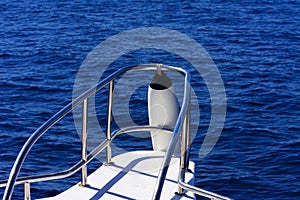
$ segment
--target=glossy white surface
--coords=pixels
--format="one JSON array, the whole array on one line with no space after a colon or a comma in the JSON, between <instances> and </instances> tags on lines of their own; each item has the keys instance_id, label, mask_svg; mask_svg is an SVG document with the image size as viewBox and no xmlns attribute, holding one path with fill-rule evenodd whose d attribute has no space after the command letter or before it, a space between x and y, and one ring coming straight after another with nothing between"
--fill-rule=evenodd
<instances>
[{"instance_id":1,"label":"glossy white surface","mask_svg":"<svg viewBox=\"0 0 300 200\"><path fill-rule=\"evenodd\" d=\"M45 198L42 200L63 200L86 199L92 200L101 199L113 200L114 199L138 199L142 200L151 199L153 194L156 181L163 158L165 152L157 151L136 151L134 152L130 152L116 156L112 160L114 165L108 166L102 166L88 177L88 187L80 187L79 183L62 193L54 197ZM179 158L174 157L171 162L163 189L161 199L195 199L194 195L188 191L183 197L175 194L178 188L177 183L179 164ZM186 173L186 181L193 184L193 173ZM194 162L189 162L190 169L194 172Z\"/></svg>"}]
</instances>

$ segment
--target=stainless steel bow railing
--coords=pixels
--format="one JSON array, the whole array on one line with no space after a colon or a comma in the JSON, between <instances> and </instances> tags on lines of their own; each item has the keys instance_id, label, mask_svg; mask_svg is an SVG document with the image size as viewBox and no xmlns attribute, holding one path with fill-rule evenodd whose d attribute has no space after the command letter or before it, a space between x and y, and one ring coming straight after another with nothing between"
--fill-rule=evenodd
<instances>
[{"instance_id":1,"label":"stainless steel bow railing","mask_svg":"<svg viewBox=\"0 0 300 200\"><path fill-rule=\"evenodd\" d=\"M98 84L79 96L58 112L35 131L23 146L13 166L8 180L4 180L0 181L0 187L6 186L3 198L3 200L10 200L13 192L15 184L24 184L24 199L29 200L30 198L30 183L57 179L66 178L81 170L81 185L83 186L87 185L87 164L106 148L107 156L106 162L109 163L111 159L111 151L110 144L120 134L131 132L148 131L160 129L164 129L166 131L173 132L173 134L165 155L153 196L153 199L159 200L161 194L164 182L172 156L174 152L176 144L181 134L181 150L180 171L178 179L178 193L183 194L185 190L191 191L202 196L213 199L229 199L229 198L195 187L184 182L185 173L188 169L189 156L190 138L189 128L190 124L190 75L184 70L180 68L169 66L163 66L162 70L171 71L176 71L184 75L185 79L184 93L181 108L174 130L165 129L161 127L145 126L139 126L129 127L111 132L112 110L112 103L114 80L123 74L128 71L143 70L156 70L156 66L152 64L148 64L135 67L125 67L113 73L103 80ZM32 147L39 139L43 135L54 125L80 104L83 104L82 119L82 156L81 160L67 170L53 173L17 178L24 161ZM97 146L94 150L87 154L87 136L88 104L88 98L104 87L109 84L108 107L107 133L106 138L102 143Z\"/></svg>"}]
</instances>

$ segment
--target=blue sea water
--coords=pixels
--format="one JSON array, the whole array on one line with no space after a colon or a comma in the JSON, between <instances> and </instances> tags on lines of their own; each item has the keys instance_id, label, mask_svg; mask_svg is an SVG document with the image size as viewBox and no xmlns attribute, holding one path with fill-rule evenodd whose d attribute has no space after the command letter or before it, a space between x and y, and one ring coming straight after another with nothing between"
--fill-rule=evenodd
<instances>
[{"instance_id":1,"label":"blue sea water","mask_svg":"<svg viewBox=\"0 0 300 200\"><path fill-rule=\"evenodd\" d=\"M72 100L72 92L75 78L81 64L90 51L107 38L126 30L143 27L162 27L178 31L194 39L205 48L215 62L223 78L227 101L227 113L223 131L215 148L205 158L199 158L198 153L210 118L209 95L199 87L196 91L205 93L200 101L201 119L200 128L195 139L191 153L191 159L196 162L196 185L203 188L237 199L300 199L300 73L300 2L291 0L273 1L222 1L178 2L174 0L166 2L156 1L17 1L2 0L0 4L0 121L0 179L7 179L16 156L28 137L44 122L65 105ZM65 169L80 159L80 142L71 116L69 116L43 137L32 150L21 171L21 175L32 175L39 171L48 172ZM57 194L80 180L80 173L66 179L32 184L32 195L33 199ZM136 64L143 62L165 62L177 65L184 63L181 58L174 56L166 57L156 52L147 54L133 52L111 66L117 68L121 65ZM147 124L147 112L142 109L146 106L145 91L142 87L132 99L143 103L131 113L138 124ZM13 199L23 199L23 186L16 186ZM90 170L96 169L101 163L94 161L89 166ZM134 140L128 147L135 148ZM98 118L106 117L102 112ZM0 194L3 194L4 188L0 188Z\"/></svg>"}]
</instances>

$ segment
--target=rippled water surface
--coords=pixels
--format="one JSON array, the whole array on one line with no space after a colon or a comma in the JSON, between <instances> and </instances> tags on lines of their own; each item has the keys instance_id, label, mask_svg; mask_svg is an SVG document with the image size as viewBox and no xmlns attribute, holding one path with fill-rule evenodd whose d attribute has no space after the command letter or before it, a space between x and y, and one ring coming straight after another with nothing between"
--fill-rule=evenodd
<instances>
[{"instance_id":1,"label":"rippled water surface","mask_svg":"<svg viewBox=\"0 0 300 200\"><path fill-rule=\"evenodd\" d=\"M162 27L178 31L192 38L202 45L216 63L223 79L227 98L227 112L225 124L220 138L214 149L205 158L199 158L198 153L209 124L210 116L209 95L202 79L195 75L192 82L194 90L201 95L199 99L201 120L191 153L191 159L196 162L196 185L209 190L237 199L300 199L300 104L300 14L300 1L203 1L198 3L170 1L163 3L159 1L140 2L136 1L14 1L2 0L0 4L0 126L0 179L7 179L17 154L26 140L39 126L71 100L74 81L81 64L90 51L103 41L111 36L126 30L142 27ZM21 175L33 175L40 171L47 172L66 169L80 159L80 141L71 114L42 138L32 150L21 171ZM188 67L188 63L178 56L156 51L131 52L110 66L113 71L121 66L151 62L159 62ZM80 173L66 180L32 184L32 198L38 198L57 194L80 180ZM132 116L136 123L147 124L146 89L142 86L131 98L131 103L138 103L138 107L130 107ZM13 199L23 199L23 186L16 186ZM126 147L130 149L137 148L135 140L130 137ZM90 163L90 170L95 169L101 164L97 161ZM105 120L105 113L99 113L98 120ZM0 188L0 194L3 194L4 188ZM149 149L149 141L144 144Z\"/></svg>"}]
</instances>

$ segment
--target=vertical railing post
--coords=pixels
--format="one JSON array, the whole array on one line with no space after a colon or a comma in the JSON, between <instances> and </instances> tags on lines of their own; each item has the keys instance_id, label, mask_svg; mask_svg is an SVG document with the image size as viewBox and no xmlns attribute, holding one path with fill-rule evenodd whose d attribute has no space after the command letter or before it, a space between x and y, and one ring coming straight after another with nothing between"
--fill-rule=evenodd
<instances>
[{"instance_id":1,"label":"vertical railing post","mask_svg":"<svg viewBox=\"0 0 300 200\"><path fill-rule=\"evenodd\" d=\"M106 136L108 140L111 140L111 129L112 115L113 97L114 80L112 80L111 82L110 80L109 86L108 103L108 110L107 117L108 115L107 124L107 131ZM111 145L109 144L106 149L106 164L110 164L111 162L112 152Z\"/></svg>"},{"instance_id":2,"label":"vertical railing post","mask_svg":"<svg viewBox=\"0 0 300 200\"><path fill-rule=\"evenodd\" d=\"M187 98L189 98L187 102L188 102L188 106L184 120L182 134L181 147L180 166L181 170L183 174L180 174L181 177L183 177L183 181L184 181L185 171L188 170L189 158L189 151L191 139L190 130L190 96ZM182 189L179 185L178 187L178 192L179 194L183 194L184 192L183 187Z\"/></svg>"},{"instance_id":3,"label":"vertical railing post","mask_svg":"<svg viewBox=\"0 0 300 200\"><path fill-rule=\"evenodd\" d=\"M190 151L191 139L190 129L191 123L190 118L191 120L190 106L190 102L189 100L189 104L185 121L184 120L185 126L184 124L186 137L184 138L185 140L185 145L184 160L184 164L182 168L186 170L188 170L189 164Z\"/></svg>"},{"instance_id":4,"label":"vertical railing post","mask_svg":"<svg viewBox=\"0 0 300 200\"><path fill-rule=\"evenodd\" d=\"M83 101L82 114L82 143L81 147L82 155L82 160L86 162L87 160L87 143L88 125L88 99L86 99ZM81 186L86 186L87 184L87 165L85 165L82 167L81 180Z\"/></svg>"},{"instance_id":5,"label":"vertical railing post","mask_svg":"<svg viewBox=\"0 0 300 200\"><path fill-rule=\"evenodd\" d=\"M25 182L24 185L24 200L31 200L30 187L30 183L29 182Z\"/></svg>"}]
</instances>

